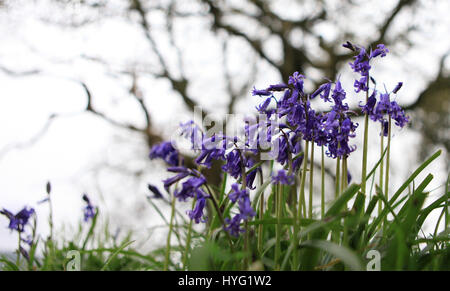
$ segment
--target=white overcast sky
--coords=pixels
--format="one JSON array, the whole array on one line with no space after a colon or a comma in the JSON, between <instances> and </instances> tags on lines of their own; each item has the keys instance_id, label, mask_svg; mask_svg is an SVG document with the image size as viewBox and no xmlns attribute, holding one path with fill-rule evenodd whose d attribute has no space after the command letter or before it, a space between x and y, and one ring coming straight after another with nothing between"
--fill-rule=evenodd
<instances>
[{"instance_id":1,"label":"white overcast sky","mask_svg":"<svg viewBox=\"0 0 450 291\"><path fill-rule=\"evenodd\" d=\"M126 20L122 12L123 1L115 0L106 18L78 28L64 27L54 23L66 21L65 17L76 17L90 12L76 9L62 12L50 5L48 0L38 1L6 1L9 9L0 9L0 66L18 72L37 70L41 73L24 76L13 76L0 71L0 206L16 212L26 205L35 207L39 214L40 230L46 232L45 220L48 212L46 205L36 205L37 201L45 197L45 185L48 180L52 182L56 227L75 225L82 218L81 194L86 191L110 218L123 228L130 227L142 234L145 229L158 223L145 199L147 180L156 183L166 174L146 159L148 150L140 136L116 128L91 114L82 112L86 105L86 96L78 81L86 82L94 95L96 107L116 119L142 125L144 120L135 101L129 96L130 78L113 72L122 69L144 68L151 70L156 66L141 30ZM389 56L373 71L390 89L399 81L404 81L405 85L398 97L411 102L437 72L437 59L450 49L449 1L423 1L424 5L414 18L410 18L407 10L395 23L392 33L414 20L423 31L413 35L413 50L398 48L401 53L397 56ZM208 29L205 20L189 19L175 29L181 43L187 74L196 77L190 89L208 110L222 114L226 98L221 73L221 45ZM138 81L151 110L153 123L168 137L180 122L192 118L166 82L143 76ZM395 131L392 154L392 172L397 175L393 182L393 188L419 163L417 158L420 135L412 130ZM352 11L351 22L347 16L340 21L343 27L356 30L362 40L375 32L370 30L370 21L376 21L383 12L390 11L397 1L361 1L361 7ZM230 70L237 76L251 72L244 62L253 56L243 42L237 40L230 45ZM254 85L260 87L279 82L279 76L267 64L261 63ZM17 240L7 228L7 220L0 216L0 249L13 250ZM436 174L430 189L440 186L446 178L445 168L447 162L442 158L431 167ZM42 130L50 114L62 114L33 145L20 147ZM154 17L155 37L166 53L173 54L166 45L167 37L159 32L158 27L164 21ZM258 101L249 95L238 104L238 112L251 112ZM295 17L298 10L285 9L290 1L281 1L277 8L288 17ZM325 24L318 29L324 38L332 37L336 28ZM344 84L351 84L353 76L348 68L341 73ZM355 153L350 160L350 166L360 166L360 153ZM89 60L82 56L97 57L107 61L108 65ZM127 172L143 172L139 179L133 179ZM377 150L378 136L373 134L371 142ZM173 58L168 58L170 66L177 66ZM374 163L378 155L372 154L369 162ZM340 1L329 1L331 7ZM276 49L276 41L268 44ZM254 29L250 23L246 29Z\"/></svg>"}]
</instances>

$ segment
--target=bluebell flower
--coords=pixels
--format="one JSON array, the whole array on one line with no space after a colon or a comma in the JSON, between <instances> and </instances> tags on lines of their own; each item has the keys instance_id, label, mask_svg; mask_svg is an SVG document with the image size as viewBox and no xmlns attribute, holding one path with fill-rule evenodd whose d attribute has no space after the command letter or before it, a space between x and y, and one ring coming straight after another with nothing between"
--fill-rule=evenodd
<instances>
[{"instance_id":1,"label":"bluebell flower","mask_svg":"<svg viewBox=\"0 0 450 291\"><path fill-rule=\"evenodd\" d=\"M323 84L312 94L311 94L310 98L313 99L318 95L320 94L320 96L323 100L328 102L330 101L329 97L331 89L331 82L326 82L328 83Z\"/></svg>"},{"instance_id":2,"label":"bluebell flower","mask_svg":"<svg viewBox=\"0 0 450 291\"><path fill-rule=\"evenodd\" d=\"M175 166L179 165L180 161L180 158L177 150L172 146L171 142L163 142L153 146L151 150L149 155L151 159L159 158L163 159L166 163L170 165Z\"/></svg>"},{"instance_id":3,"label":"bluebell flower","mask_svg":"<svg viewBox=\"0 0 450 291\"><path fill-rule=\"evenodd\" d=\"M285 83L281 83L279 84L271 85L265 90L268 91L284 91L284 90L289 88L288 85L284 84Z\"/></svg>"},{"instance_id":4,"label":"bluebell flower","mask_svg":"<svg viewBox=\"0 0 450 291\"><path fill-rule=\"evenodd\" d=\"M241 217L244 220L248 220L256 215L256 213L252 208L250 200L249 195L245 195L244 197L238 200L238 204Z\"/></svg>"},{"instance_id":5,"label":"bluebell flower","mask_svg":"<svg viewBox=\"0 0 450 291\"><path fill-rule=\"evenodd\" d=\"M225 151L227 147L227 143L226 139L222 137L218 137L217 135L213 135L213 136L203 141L200 155L194 160L198 165L202 165L208 168L212 167L212 160L225 160Z\"/></svg>"},{"instance_id":6,"label":"bluebell flower","mask_svg":"<svg viewBox=\"0 0 450 291\"><path fill-rule=\"evenodd\" d=\"M9 225L8 226L11 230L15 230L19 232L23 232L26 225L27 225L30 218L35 212L34 208L30 208L24 207L23 209L16 214L15 215L6 209L4 207L1 211L0 209L0 214L2 214L6 216L10 221Z\"/></svg>"},{"instance_id":7,"label":"bluebell flower","mask_svg":"<svg viewBox=\"0 0 450 291\"><path fill-rule=\"evenodd\" d=\"M288 175L286 171L282 169L277 172L277 174L273 175L272 176L272 183L277 184L290 185L294 184L294 181L295 179L293 175Z\"/></svg>"},{"instance_id":8,"label":"bluebell flower","mask_svg":"<svg viewBox=\"0 0 450 291\"><path fill-rule=\"evenodd\" d=\"M392 92L395 94L400 90L403 84L403 82L399 82L396 86Z\"/></svg>"},{"instance_id":9,"label":"bluebell flower","mask_svg":"<svg viewBox=\"0 0 450 291\"><path fill-rule=\"evenodd\" d=\"M242 165L241 156L238 150L236 149L235 149L226 154L226 163L222 167L223 170L228 173L234 178L237 179L241 176L242 172Z\"/></svg>"},{"instance_id":10,"label":"bluebell flower","mask_svg":"<svg viewBox=\"0 0 450 291\"><path fill-rule=\"evenodd\" d=\"M154 196L153 197L157 199L162 199L163 197L163 196L160 191L157 187L151 184L148 184L148 189L152 192Z\"/></svg>"},{"instance_id":11,"label":"bluebell flower","mask_svg":"<svg viewBox=\"0 0 450 291\"><path fill-rule=\"evenodd\" d=\"M273 94L270 91L266 90L258 90L255 88L253 88L252 93L253 96L257 95L262 96L270 96Z\"/></svg>"},{"instance_id":12,"label":"bluebell flower","mask_svg":"<svg viewBox=\"0 0 450 291\"><path fill-rule=\"evenodd\" d=\"M342 45L344 47L353 51L356 51L356 49L353 44L348 41L346 41L346 43Z\"/></svg>"},{"instance_id":13,"label":"bluebell flower","mask_svg":"<svg viewBox=\"0 0 450 291\"><path fill-rule=\"evenodd\" d=\"M175 190L174 195L176 197L181 201L185 201L189 198L193 198L197 192L197 191L200 187L206 183L206 179L203 177L192 177L190 178L184 182L183 182L181 190L177 189Z\"/></svg>"},{"instance_id":14,"label":"bluebell flower","mask_svg":"<svg viewBox=\"0 0 450 291\"><path fill-rule=\"evenodd\" d=\"M198 224L198 223L202 222L206 222L206 219L204 213L204 209L206 205L206 198L208 197L201 189L197 189L196 192L197 200L194 209L190 211L188 211L188 216Z\"/></svg>"},{"instance_id":15,"label":"bluebell flower","mask_svg":"<svg viewBox=\"0 0 450 291\"><path fill-rule=\"evenodd\" d=\"M385 57L386 55L389 51L385 46L384 44L378 44L376 49L372 51L369 57L371 59L377 57L381 55L381 57Z\"/></svg>"},{"instance_id":16,"label":"bluebell flower","mask_svg":"<svg viewBox=\"0 0 450 291\"><path fill-rule=\"evenodd\" d=\"M244 189L240 189L240 188L239 184L235 183L233 184L232 185L232 191L228 196L230 200L234 203L246 196L248 195L248 190Z\"/></svg>"},{"instance_id":17,"label":"bluebell flower","mask_svg":"<svg viewBox=\"0 0 450 291\"><path fill-rule=\"evenodd\" d=\"M189 139L191 143L192 149L199 149L203 139L204 135L202 131L199 126L196 125L193 120L190 120L189 122L183 123L180 124L181 132L181 136L182 136Z\"/></svg>"},{"instance_id":18,"label":"bluebell flower","mask_svg":"<svg viewBox=\"0 0 450 291\"><path fill-rule=\"evenodd\" d=\"M241 227L240 225L242 220L240 214L236 214L232 219L228 218L225 219L225 224L224 229L231 235L235 237L237 237L244 231Z\"/></svg>"},{"instance_id":19,"label":"bluebell flower","mask_svg":"<svg viewBox=\"0 0 450 291\"><path fill-rule=\"evenodd\" d=\"M86 203L86 205L84 209L84 221L86 222L88 221L95 216L96 212L96 209L92 204L90 200L87 195L88 194L83 194L82 198Z\"/></svg>"},{"instance_id":20,"label":"bluebell flower","mask_svg":"<svg viewBox=\"0 0 450 291\"><path fill-rule=\"evenodd\" d=\"M389 112L388 112L392 119L395 120L395 125L401 128L403 128L409 121L409 117L407 116L406 115L403 109L399 106L397 102L393 101L392 100L391 104Z\"/></svg>"},{"instance_id":21,"label":"bluebell flower","mask_svg":"<svg viewBox=\"0 0 450 291\"><path fill-rule=\"evenodd\" d=\"M265 113L267 109L270 104L272 98L270 97L268 98L262 103L258 106L256 107L257 111L261 113Z\"/></svg>"},{"instance_id":22,"label":"bluebell flower","mask_svg":"<svg viewBox=\"0 0 450 291\"><path fill-rule=\"evenodd\" d=\"M289 78L288 84L293 85L295 89L302 93L303 93L303 89L304 83L303 78L304 80L304 75L303 75L298 72L293 72L295 73L291 76Z\"/></svg>"}]
</instances>

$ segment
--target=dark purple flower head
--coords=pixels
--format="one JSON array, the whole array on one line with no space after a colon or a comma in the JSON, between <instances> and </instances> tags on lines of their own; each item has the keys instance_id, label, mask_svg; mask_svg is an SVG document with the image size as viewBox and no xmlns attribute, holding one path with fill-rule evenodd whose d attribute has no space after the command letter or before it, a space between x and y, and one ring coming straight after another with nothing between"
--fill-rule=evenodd
<instances>
[{"instance_id":1,"label":"dark purple flower head","mask_svg":"<svg viewBox=\"0 0 450 291\"><path fill-rule=\"evenodd\" d=\"M382 132L383 136L387 137L389 132L389 122L387 120L383 119L384 120L380 120L380 121L382 125Z\"/></svg>"},{"instance_id":2,"label":"dark purple flower head","mask_svg":"<svg viewBox=\"0 0 450 291\"><path fill-rule=\"evenodd\" d=\"M180 160L178 152L172 145L171 142L162 142L162 143L154 145L151 150L150 153L150 159L160 158L164 160L166 163L172 166L178 166Z\"/></svg>"},{"instance_id":3,"label":"dark purple flower head","mask_svg":"<svg viewBox=\"0 0 450 291\"><path fill-rule=\"evenodd\" d=\"M362 106L360 104L361 110L362 112L371 116L374 114L374 111L376 103L376 91L374 90L372 95L368 98L366 105Z\"/></svg>"},{"instance_id":4,"label":"dark purple flower head","mask_svg":"<svg viewBox=\"0 0 450 291\"><path fill-rule=\"evenodd\" d=\"M240 225L242 220L240 214L236 214L232 219L226 218L225 220L225 224L224 229L231 235L235 237L237 237L242 233L244 232Z\"/></svg>"},{"instance_id":5,"label":"dark purple flower head","mask_svg":"<svg viewBox=\"0 0 450 291\"><path fill-rule=\"evenodd\" d=\"M270 100L271 102L272 97L267 98L263 103L262 103L258 106L256 107L257 111L261 113L265 113L267 109L270 104Z\"/></svg>"},{"instance_id":6,"label":"dark purple flower head","mask_svg":"<svg viewBox=\"0 0 450 291\"><path fill-rule=\"evenodd\" d=\"M270 91L284 91L284 90L289 88L288 85L284 84L285 83L281 83L279 84L271 85L265 90Z\"/></svg>"},{"instance_id":7,"label":"dark purple flower head","mask_svg":"<svg viewBox=\"0 0 450 291\"><path fill-rule=\"evenodd\" d=\"M182 172L178 174L177 175L167 179L163 180L165 189L168 190L170 186L171 186L181 180L188 176L189 176L189 172Z\"/></svg>"},{"instance_id":8,"label":"dark purple flower head","mask_svg":"<svg viewBox=\"0 0 450 291\"><path fill-rule=\"evenodd\" d=\"M25 207L23 209L16 214L15 215L6 209L0 210L0 214L2 214L6 216L10 221L8 228L15 230L19 232L23 232L26 225L27 225L31 215L35 213L35 211L33 208L27 209L29 208Z\"/></svg>"},{"instance_id":9,"label":"dark purple flower head","mask_svg":"<svg viewBox=\"0 0 450 291\"><path fill-rule=\"evenodd\" d=\"M298 72L294 72L294 74L293 75L289 77L289 81L288 84L293 85L295 89L301 92L303 92L303 88L304 80L303 82L304 76Z\"/></svg>"},{"instance_id":10,"label":"dark purple flower head","mask_svg":"<svg viewBox=\"0 0 450 291\"><path fill-rule=\"evenodd\" d=\"M248 190L244 189L241 190L239 184L235 183L233 184L232 185L232 191L228 196L230 200L234 203L240 199L244 198L244 197L248 196Z\"/></svg>"},{"instance_id":11,"label":"dark purple flower head","mask_svg":"<svg viewBox=\"0 0 450 291\"><path fill-rule=\"evenodd\" d=\"M381 55L381 57L385 57L386 55L389 51L385 46L384 44L378 44L376 49L372 51L369 57L371 58L369 59L375 58Z\"/></svg>"},{"instance_id":12,"label":"dark purple flower head","mask_svg":"<svg viewBox=\"0 0 450 291\"><path fill-rule=\"evenodd\" d=\"M331 96L334 102L333 110L337 112L342 113L348 110L349 109L348 104L343 102L344 101L346 97L346 93L344 89L342 88L341 81L337 80Z\"/></svg>"},{"instance_id":13,"label":"dark purple flower head","mask_svg":"<svg viewBox=\"0 0 450 291\"><path fill-rule=\"evenodd\" d=\"M360 80L355 80L354 83L355 92L357 93L361 91L368 91L367 80L367 76L364 76L359 79Z\"/></svg>"},{"instance_id":14,"label":"dark purple flower head","mask_svg":"<svg viewBox=\"0 0 450 291\"><path fill-rule=\"evenodd\" d=\"M349 170L347 170L347 184L351 184L350 183L352 180L352 176Z\"/></svg>"},{"instance_id":15,"label":"dark purple flower head","mask_svg":"<svg viewBox=\"0 0 450 291\"><path fill-rule=\"evenodd\" d=\"M328 142L328 148L327 155L333 158L340 157L346 157L352 152L356 149L356 146L350 146L349 144L350 138L355 138L355 131L358 125L352 122L350 118L344 114L342 114L333 110L327 113L327 119L324 124L324 127L328 134L329 139Z\"/></svg>"},{"instance_id":16,"label":"dark purple flower head","mask_svg":"<svg viewBox=\"0 0 450 291\"><path fill-rule=\"evenodd\" d=\"M188 211L188 216L198 224L198 223L202 222L206 222L206 219L204 213L204 209L206 205L206 200L207 196L206 195L202 190L199 189L196 191L197 199L194 209L190 211Z\"/></svg>"},{"instance_id":17,"label":"dark purple flower head","mask_svg":"<svg viewBox=\"0 0 450 291\"><path fill-rule=\"evenodd\" d=\"M366 50L364 47L358 47L359 52L357 56L354 57L354 62L350 64L351 68L356 72L361 74L361 76L368 76L371 67L369 64L369 59L367 55Z\"/></svg>"},{"instance_id":18,"label":"dark purple flower head","mask_svg":"<svg viewBox=\"0 0 450 291\"><path fill-rule=\"evenodd\" d=\"M356 51L356 49L353 44L348 41L342 45L344 47L353 51Z\"/></svg>"},{"instance_id":19,"label":"dark purple flower head","mask_svg":"<svg viewBox=\"0 0 450 291\"><path fill-rule=\"evenodd\" d=\"M226 154L226 161L225 165L222 166L222 169L236 179L237 179L241 176L242 172L242 165L241 156L238 150L235 149Z\"/></svg>"},{"instance_id":20,"label":"dark purple flower head","mask_svg":"<svg viewBox=\"0 0 450 291\"><path fill-rule=\"evenodd\" d=\"M86 205L84 209L84 221L86 222L88 221L95 216L96 212L96 209L92 204L90 200L87 195L88 194L83 194L82 198L86 203Z\"/></svg>"},{"instance_id":21,"label":"dark purple flower head","mask_svg":"<svg viewBox=\"0 0 450 291\"><path fill-rule=\"evenodd\" d=\"M195 122L191 120L183 124L182 122L180 125L181 131L181 135L190 140L192 147L192 149L199 149L204 136L202 131L199 126L198 126L194 123Z\"/></svg>"},{"instance_id":22,"label":"dark purple flower head","mask_svg":"<svg viewBox=\"0 0 450 291\"><path fill-rule=\"evenodd\" d=\"M248 195L246 195L246 196L238 200L238 204L241 217L243 220L247 220L256 215L256 213L253 209L251 205L250 199Z\"/></svg>"},{"instance_id":23,"label":"dark purple flower head","mask_svg":"<svg viewBox=\"0 0 450 291\"><path fill-rule=\"evenodd\" d=\"M284 170L279 170L276 175L273 175L272 178L272 183L276 184L291 185L293 184L295 179L293 175L288 175L286 171Z\"/></svg>"},{"instance_id":24,"label":"dark purple flower head","mask_svg":"<svg viewBox=\"0 0 450 291\"><path fill-rule=\"evenodd\" d=\"M331 82L326 82L328 83L323 84L312 94L311 94L310 98L313 99L318 95L320 94L320 96L324 101L329 102L330 102L329 96L330 94L331 86Z\"/></svg>"},{"instance_id":25,"label":"dark purple flower head","mask_svg":"<svg viewBox=\"0 0 450 291\"><path fill-rule=\"evenodd\" d=\"M185 201L189 198L193 198L197 194L197 190L203 185L206 183L206 179L203 177L192 177L182 183L182 189L180 190L175 190L174 195L176 197L181 201Z\"/></svg>"},{"instance_id":26,"label":"dark purple flower head","mask_svg":"<svg viewBox=\"0 0 450 291\"><path fill-rule=\"evenodd\" d=\"M212 160L225 160L225 151L227 147L227 142L226 138L222 137L218 137L217 135L213 135L213 136L203 141L200 155L194 161L199 165L203 165L209 168L212 166Z\"/></svg>"},{"instance_id":27,"label":"dark purple flower head","mask_svg":"<svg viewBox=\"0 0 450 291\"><path fill-rule=\"evenodd\" d=\"M395 123L398 127L403 128L409 121L409 117L407 116L406 115L403 109L399 106L397 102L393 101L391 103L389 112L388 112L392 119L395 120Z\"/></svg>"},{"instance_id":28,"label":"dark purple flower head","mask_svg":"<svg viewBox=\"0 0 450 291\"><path fill-rule=\"evenodd\" d=\"M403 82L399 82L396 86L392 92L395 94L400 90L403 84Z\"/></svg>"},{"instance_id":29,"label":"dark purple flower head","mask_svg":"<svg viewBox=\"0 0 450 291\"><path fill-rule=\"evenodd\" d=\"M148 184L148 188L153 194L154 195L153 198L160 199L164 198L163 197L163 196L160 191L157 187L151 184Z\"/></svg>"},{"instance_id":30,"label":"dark purple flower head","mask_svg":"<svg viewBox=\"0 0 450 291\"><path fill-rule=\"evenodd\" d=\"M270 96L273 94L270 91L266 90L258 90L255 88L253 88L252 93L253 96L257 95L260 96Z\"/></svg>"}]
</instances>

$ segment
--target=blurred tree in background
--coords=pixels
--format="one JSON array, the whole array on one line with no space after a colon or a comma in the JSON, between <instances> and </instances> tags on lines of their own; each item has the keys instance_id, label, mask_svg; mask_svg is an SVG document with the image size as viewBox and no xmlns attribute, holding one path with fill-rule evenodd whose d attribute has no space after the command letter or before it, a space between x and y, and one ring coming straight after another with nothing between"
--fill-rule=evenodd
<instances>
[{"instance_id":1,"label":"blurred tree in background","mask_svg":"<svg viewBox=\"0 0 450 291\"><path fill-rule=\"evenodd\" d=\"M149 146L167 138L161 130L154 125L153 116L158 114L158 108L150 108L147 101L151 98L158 98L142 91L142 79L150 77L156 82L166 83L184 104L187 112L192 112L197 105L202 106L205 115L210 110L224 114L238 111L239 103L247 96L256 82L256 78L268 72L279 74L279 80L270 80L274 83L288 78L295 71L303 72L310 77L311 89L324 82L322 75L335 79L350 60L350 54L340 46L347 40L373 47L380 43L386 44L399 59L411 49L421 45L422 38L417 35L426 35L440 24L440 19L434 19L433 11L426 10L437 1L419 0L377 1L278 0L269 1L259 0L106 0L37 0L34 2L43 2L55 12L42 20L48 23L73 30L81 30L85 27L109 18L117 18L128 23L142 35L149 50L149 58L142 59L135 64L113 64L101 54L79 56L85 59L105 66L112 74L126 76L130 81L128 90L138 106L145 121L143 126L136 125L133 121L118 120L96 102L96 95L87 82L79 81L86 95L87 100L85 110L113 125L140 134ZM412 127L423 134L422 150L424 156L433 150L431 146L445 145L448 154L450 149L450 76L446 63L450 47L440 55L436 55L430 66L439 68L433 77L417 76L428 83L417 96L410 96L409 104L402 104L413 117ZM209 49L216 50L215 54L221 56L221 77L212 83L192 68L192 60L186 49L185 37L178 30L188 21L198 25L197 39L209 36L217 43ZM0 70L12 76L23 76L39 73L39 69L22 72L2 65L0 60ZM205 96L210 99L226 97L225 105L221 108L203 106ZM2 0L0 4L1 9L11 9L14 1ZM245 54L245 62L236 55L236 47L241 48ZM221 178L214 171L209 171L211 183ZM415 60L399 64L407 69ZM49 116L49 123L56 121L59 115ZM216 91L205 88L207 81ZM201 90L207 91L202 97ZM360 111L355 104L355 111ZM428 15L423 22L424 14ZM203 64L193 64L199 67Z\"/></svg>"},{"instance_id":2,"label":"blurred tree in background","mask_svg":"<svg viewBox=\"0 0 450 291\"><path fill-rule=\"evenodd\" d=\"M135 0L110 1L94 0L53 0L48 3L71 13L72 17L53 21L58 24L73 27L81 27L118 13L128 21L132 21L145 36L154 58L148 68L132 71L121 68L117 72L130 75L134 80L130 89L141 108L146 121L145 127L139 128L130 124L116 122L105 113L94 107L92 100L96 97L91 94L87 85L83 83L88 99L86 110L114 124L142 134L150 145L163 139L152 127L152 110L146 105L137 81L144 74L150 74L155 77L169 82L173 91L177 93L185 104L187 109L192 111L196 105L201 105L199 99L189 88L197 76L186 73L183 46L176 37L174 30L175 25L182 25L183 19L190 18L198 18L202 20L199 26L207 24L205 28L214 33L223 55L223 84L228 96L226 113L233 113L238 100L248 95L255 81L255 68L243 80L241 75L237 77L228 69L230 56L227 50L228 43L237 39L242 40L257 57L249 59L245 66L254 68L263 62L279 73L281 80L286 80L293 71L310 72L312 76L337 76L342 67L348 63L350 56L346 51L340 49L342 43L348 40L373 47L382 42L389 47L401 47L392 51L406 51L416 44L410 38L414 33L423 32L419 22L414 17L427 1L413 0L386 1L388 9L379 9L383 17L370 18L370 9L363 9L364 5L378 7L376 1L312 1L300 0L282 1L246 0L242 1L178 0L163 0L157 1ZM414 118L414 127L421 130L424 136L423 150L430 144L444 144L448 152L450 148L449 126L450 122L450 77L445 67L446 54L439 57L440 68L434 78L429 81L427 88L416 97L414 102L405 105L406 109L414 111L420 119ZM167 39L167 45L170 51L164 49L155 39L155 34L163 34ZM157 17L164 18L165 27L153 28L152 19ZM395 25L402 16L411 18L407 25ZM313 81L316 86L324 81L318 78ZM358 13L365 19L364 23L359 23ZM124 11L117 12L117 7L123 7ZM96 61L105 62L100 58L91 58Z\"/></svg>"}]
</instances>

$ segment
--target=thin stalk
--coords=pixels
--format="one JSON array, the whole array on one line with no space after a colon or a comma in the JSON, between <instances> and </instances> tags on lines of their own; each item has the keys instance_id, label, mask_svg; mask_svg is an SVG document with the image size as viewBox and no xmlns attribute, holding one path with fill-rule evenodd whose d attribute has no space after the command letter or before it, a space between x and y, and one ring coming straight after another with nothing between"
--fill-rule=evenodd
<instances>
[{"instance_id":1,"label":"thin stalk","mask_svg":"<svg viewBox=\"0 0 450 291\"><path fill-rule=\"evenodd\" d=\"M324 150L324 145L322 145L321 148L321 218L324 218L325 212L325 172L324 161L325 157Z\"/></svg>"},{"instance_id":2,"label":"thin stalk","mask_svg":"<svg viewBox=\"0 0 450 291\"><path fill-rule=\"evenodd\" d=\"M313 181L314 175L313 171L314 167L314 138L311 143L311 149L310 168L310 173L309 178L310 176L309 187L309 218L312 219L313 215Z\"/></svg>"},{"instance_id":3,"label":"thin stalk","mask_svg":"<svg viewBox=\"0 0 450 291\"><path fill-rule=\"evenodd\" d=\"M295 191L295 192L293 196L293 203L292 208L293 206L293 211L294 226L292 240L291 242L293 250L293 270L297 270L299 262L298 261L298 235L299 229L297 211L296 206L297 208L297 198L296 187L291 187L291 191Z\"/></svg>"},{"instance_id":4,"label":"thin stalk","mask_svg":"<svg viewBox=\"0 0 450 291\"><path fill-rule=\"evenodd\" d=\"M343 188L342 193L348 186L348 170L347 157L344 157L343 164Z\"/></svg>"},{"instance_id":5,"label":"thin stalk","mask_svg":"<svg viewBox=\"0 0 450 291\"><path fill-rule=\"evenodd\" d=\"M391 136L391 118L389 115L388 126L388 131L387 144L386 161L385 180L385 185L384 193L387 201L389 201L389 193L388 195L389 187L389 176L390 160L390 156ZM384 226L386 226L387 222L387 218L386 216L384 223L385 221Z\"/></svg>"},{"instance_id":6,"label":"thin stalk","mask_svg":"<svg viewBox=\"0 0 450 291\"><path fill-rule=\"evenodd\" d=\"M362 192L365 196L366 192L367 162L368 144L369 119L369 115L365 112L364 121L364 130L363 147L362 168L361 192ZM366 90L366 104L367 104L369 96L369 89ZM368 88L369 86L369 76L367 76L367 82L366 87Z\"/></svg>"},{"instance_id":7,"label":"thin stalk","mask_svg":"<svg viewBox=\"0 0 450 291\"><path fill-rule=\"evenodd\" d=\"M19 265L20 261L20 256L21 240L21 234L22 233L18 232L18 246L17 250L16 265L17 267L21 266Z\"/></svg>"},{"instance_id":8,"label":"thin stalk","mask_svg":"<svg viewBox=\"0 0 450 291\"><path fill-rule=\"evenodd\" d=\"M245 257L243 263L244 270L247 270L249 264L248 264L249 240L249 229L248 222L246 219L244 222L244 227L245 231L244 236L244 247Z\"/></svg>"},{"instance_id":9,"label":"thin stalk","mask_svg":"<svg viewBox=\"0 0 450 291\"><path fill-rule=\"evenodd\" d=\"M257 241L258 246L258 250L261 255L263 251L263 224L260 224L258 230L258 243ZM263 219L264 207L264 193L261 193L260 203L259 207L260 205L259 213L260 211L259 219L261 220Z\"/></svg>"},{"instance_id":10,"label":"thin stalk","mask_svg":"<svg viewBox=\"0 0 450 291\"><path fill-rule=\"evenodd\" d=\"M225 221L221 212L219 206L215 197L208 184L205 184L205 186L209 195L210 199L212 202L213 206L215 209L222 225L224 226L225 225ZM234 252L234 249L231 237L227 230L225 233L228 239L230 247L232 252Z\"/></svg>"},{"instance_id":11,"label":"thin stalk","mask_svg":"<svg viewBox=\"0 0 450 291\"><path fill-rule=\"evenodd\" d=\"M382 159L380 164L379 181L379 185L380 189L383 189L383 182L384 164L384 159ZM380 157L382 157L384 150L384 140L383 127L383 123L381 123L381 129L380 148ZM380 216L382 209L382 201L380 200L378 204L378 213Z\"/></svg>"},{"instance_id":12,"label":"thin stalk","mask_svg":"<svg viewBox=\"0 0 450 291\"><path fill-rule=\"evenodd\" d=\"M263 224L260 224L258 227L258 231L257 248L260 255L263 253ZM263 219L264 211L264 191L262 191L259 202L259 219L261 220ZM263 183L263 177L261 173L262 172L258 172L260 173L261 186Z\"/></svg>"},{"instance_id":13,"label":"thin stalk","mask_svg":"<svg viewBox=\"0 0 450 291\"><path fill-rule=\"evenodd\" d=\"M190 251L190 245L191 241L192 233L193 220L191 219L189 223L188 230L186 238L186 243L185 250L183 254L182 264L183 266L183 270L186 270L186 266L188 255ZM196 198L194 197L191 208L194 208L196 202Z\"/></svg>"},{"instance_id":14,"label":"thin stalk","mask_svg":"<svg viewBox=\"0 0 450 291\"><path fill-rule=\"evenodd\" d=\"M169 262L170 258L171 244L170 245L171 240L171 236L173 229L173 224L175 213L175 204L176 198L173 194L173 196L171 204L171 216L169 226L169 230L166 243L166 249L164 267L164 271L167 271L168 269Z\"/></svg>"},{"instance_id":15,"label":"thin stalk","mask_svg":"<svg viewBox=\"0 0 450 291\"><path fill-rule=\"evenodd\" d=\"M303 167L301 175L300 193L298 209L298 219L302 219L302 208L306 208L305 201L305 185L307 168L307 164L309 148L309 141L305 141L305 151L303 163ZM303 211L304 216L306 217L306 211Z\"/></svg>"},{"instance_id":16,"label":"thin stalk","mask_svg":"<svg viewBox=\"0 0 450 291\"><path fill-rule=\"evenodd\" d=\"M335 198L337 199L339 197L340 185L340 157L337 157L336 160L336 171L335 188Z\"/></svg>"},{"instance_id":17,"label":"thin stalk","mask_svg":"<svg viewBox=\"0 0 450 291\"><path fill-rule=\"evenodd\" d=\"M281 184L279 184L277 188L278 188L278 192L276 197L277 213L277 219L276 238L275 259L275 267L278 271L280 268L280 262L279 264L281 249L281 228L282 208L282 194L283 188Z\"/></svg>"}]
</instances>

